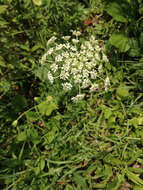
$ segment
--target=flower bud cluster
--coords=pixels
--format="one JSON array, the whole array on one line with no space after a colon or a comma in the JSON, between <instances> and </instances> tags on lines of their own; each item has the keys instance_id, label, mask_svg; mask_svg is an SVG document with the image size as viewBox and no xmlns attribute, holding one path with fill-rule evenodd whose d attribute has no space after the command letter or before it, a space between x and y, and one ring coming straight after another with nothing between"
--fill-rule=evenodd
<instances>
[{"instance_id":1,"label":"flower bud cluster","mask_svg":"<svg viewBox=\"0 0 143 190\"><path fill-rule=\"evenodd\" d=\"M88 89L88 93L94 93L102 88L107 91L110 84L110 79L106 74L104 70L104 63L109 61L107 57L103 52L101 46L100 48L99 43L94 36L89 37L86 41L81 42L80 37L81 33L78 31L72 31L72 35L75 37L69 36L63 36L61 39L62 43L58 44L59 39L56 39L56 37L53 37L47 41L47 51L42 57L40 61L41 66L48 68L47 77L52 87L57 81L65 92L77 89L77 95L71 99L75 102L79 101L84 98L84 94Z\"/></svg>"}]
</instances>

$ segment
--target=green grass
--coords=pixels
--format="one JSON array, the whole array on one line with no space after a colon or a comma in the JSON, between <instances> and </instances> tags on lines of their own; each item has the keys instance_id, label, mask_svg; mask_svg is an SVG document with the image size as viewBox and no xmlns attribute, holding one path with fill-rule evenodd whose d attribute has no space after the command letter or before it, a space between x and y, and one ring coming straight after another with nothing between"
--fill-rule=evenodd
<instances>
[{"instance_id":1,"label":"green grass","mask_svg":"<svg viewBox=\"0 0 143 190\"><path fill-rule=\"evenodd\" d=\"M126 105L125 97L121 99L113 90L112 93L105 94L101 96L96 95L89 99L85 100L78 104L68 104L66 108L61 112L57 110L51 115L47 117L43 116L37 111L36 121L33 116L27 117L27 121L22 124L18 124L15 129L15 133L10 136L2 145L1 152L1 169L0 180L2 189L29 189L33 190L38 189L54 189L110 189L141 189L143 186L142 174L143 154L142 146L143 132L142 126L143 122L143 117L141 113L142 109L134 104L130 105ZM28 121L29 117L32 119Z\"/></svg>"},{"instance_id":2,"label":"green grass","mask_svg":"<svg viewBox=\"0 0 143 190\"><path fill-rule=\"evenodd\" d=\"M100 1L78 1L78 7L75 0L68 4L65 0L55 1L50 4L51 10L46 2L51 2L44 0L42 6L34 5L31 0L24 1L24 3L20 3L8 0L0 0L2 7L0 4L0 25L3 31L0 35L0 77L1 75L0 84L0 190L112 190L143 190L143 106L142 102L143 98L142 87L142 27L141 23L142 3L138 0L138 19L135 13L134 6L135 0L129 1L120 9L126 9L129 5L132 12L120 15L122 12L117 11L113 12L109 9L119 9L114 3L104 11L104 6ZM87 32L94 34L101 43L106 44L106 49L111 64L106 65L111 82L111 86L108 92L98 92L91 96L87 93L83 101L77 104L70 101L67 101L68 97L61 98L64 94L59 94L59 100L58 104L55 99L48 94L47 84L34 76L34 69L44 50L47 39L54 34L58 36L63 35L69 35L68 30L81 26L82 35L87 37ZM114 31L120 32L125 28L127 29L126 34L123 39L112 38L107 42L102 39L108 39ZM128 52L124 50L123 45L126 41L128 36L132 43ZM86 16L90 21L89 27L85 27L82 22ZM132 19L127 23L118 22L128 18ZM116 40L123 43L116 43ZM133 20L137 20L134 25ZM53 22L58 24L53 26Z\"/></svg>"}]
</instances>

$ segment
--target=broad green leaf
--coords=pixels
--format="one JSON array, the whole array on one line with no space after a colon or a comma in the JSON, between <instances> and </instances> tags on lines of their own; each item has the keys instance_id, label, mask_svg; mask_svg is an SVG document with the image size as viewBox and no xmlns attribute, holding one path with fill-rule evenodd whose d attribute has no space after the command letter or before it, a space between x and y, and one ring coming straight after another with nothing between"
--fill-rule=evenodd
<instances>
[{"instance_id":1,"label":"broad green leaf","mask_svg":"<svg viewBox=\"0 0 143 190\"><path fill-rule=\"evenodd\" d=\"M104 115L106 119L110 119L109 118L112 114L112 112L110 108L106 108L104 112Z\"/></svg>"},{"instance_id":2,"label":"broad green leaf","mask_svg":"<svg viewBox=\"0 0 143 190\"><path fill-rule=\"evenodd\" d=\"M108 14L113 17L114 20L122 22L126 22L126 18L123 13L123 11L121 7L121 5L116 2L109 2L105 9Z\"/></svg>"},{"instance_id":3,"label":"broad green leaf","mask_svg":"<svg viewBox=\"0 0 143 190\"><path fill-rule=\"evenodd\" d=\"M51 143L54 139L56 135L56 133L58 130L58 128L57 127L53 127L51 131L50 131L44 136L45 138L48 142L49 143Z\"/></svg>"},{"instance_id":4,"label":"broad green leaf","mask_svg":"<svg viewBox=\"0 0 143 190\"><path fill-rule=\"evenodd\" d=\"M47 116L51 115L52 112L57 109L57 105L56 104L52 99L52 97L49 97L48 99L48 96L46 101L44 101L38 105L39 111L42 115L46 115Z\"/></svg>"},{"instance_id":5,"label":"broad green leaf","mask_svg":"<svg viewBox=\"0 0 143 190\"><path fill-rule=\"evenodd\" d=\"M130 49L129 38L122 33L116 33L112 34L112 35L109 40L109 41L111 44L112 45L119 49L121 52L125 52L129 50Z\"/></svg>"},{"instance_id":6,"label":"broad green leaf","mask_svg":"<svg viewBox=\"0 0 143 190\"><path fill-rule=\"evenodd\" d=\"M33 3L38 6L41 6L42 4L42 0L33 0Z\"/></svg>"},{"instance_id":7,"label":"broad green leaf","mask_svg":"<svg viewBox=\"0 0 143 190\"><path fill-rule=\"evenodd\" d=\"M39 135L37 130L33 128L29 129L27 132L28 138L31 142L32 141L33 144L39 144L41 140L41 137Z\"/></svg>"},{"instance_id":8,"label":"broad green leaf","mask_svg":"<svg viewBox=\"0 0 143 190\"><path fill-rule=\"evenodd\" d=\"M17 136L17 140L20 141L25 141L27 138L26 134L24 133L26 132L22 132Z\"/></svg>"},{"instance_id":9,"label":"broad green leaf","mask_svg":"<svg viewBox=\"0 0 143 190\"><path fill-rule=\"evenodd\" d=\"M46 67L39 67L38 69L34 69L34 71L33 71L36 77L37 77L41 80L43 81L47 81L48 79L48 74L47 76L48 70Z\"/></svg>"},{"instance_id":10,"label":"broad green leaf","mask_svg":"<svg viewBox=\"0 0 143 190\"><path fill-rule=\"evenodd\" d=\"M129 122L130 124L137 128L138 126L138 118L137 117L133 117Z\"/></svg>"},{"instance_id":11,"label":"broad green leaf","mask_svg":"<svg viewBox=\"0 0 143 190\"><path fill-rule=\"evenodd\" d=\"M32 122L36 121L36 119L37 121L39 117L38 113L37 113L33 111L30 111L26 113L27 120L31 121Z\"/></svg>"},{"instance_id":12,"label":"broad green leaf","mask_svg":"<svg viewBox=\"0 0 143 190\"><path fill-rule=\"evenodd\" d=\"M35 167L33 170L36 176L37 175L40 173L40 167Z\"/></svg>"},{"instance_id":13,"label":"broad green leaf","mask_svg":"<svg viewBox=\"0 0 143 190\"><path fill-rule=\"evenodd\" d=\"M6 11L7 7L7 5L0 5L0 14L4 13Z\"/></svg>"},{"instance_id":14,"label":"broad green leaf","mask_svg":"<svg viewBox=\"0 0 143 190\"><path fill-rule=\"evenodd\" d=\"M47 135L46 138L48 142L49 143L50 143L54 140L55 136L55 132L54 131L50 131Z\"/></svg>"},{"instance_id":15,"label":"broad green leaf","mask_svg":"<svg viewBox=\"0 0 143 190\"><path fill-rule=\"evenodd\" d=\"M129 95L129 88L126 86L119 86L121 87L117 88L116 93L119 97L124 98L128 97Z\"/></svg>"}]
</instances>

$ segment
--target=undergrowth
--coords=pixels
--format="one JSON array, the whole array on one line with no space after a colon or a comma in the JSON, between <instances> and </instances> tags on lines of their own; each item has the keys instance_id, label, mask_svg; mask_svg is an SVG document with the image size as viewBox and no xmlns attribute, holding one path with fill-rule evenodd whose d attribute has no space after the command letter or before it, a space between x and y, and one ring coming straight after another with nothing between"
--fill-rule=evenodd
<instances>
[{"instance_id":1,"label":"undergrowth","mask_svg":"<svg viewBox=\"0 0 143 190\"><path fill-rule=\"evenodd\" d=\"M0 189L5 190L83 190L143 190L143 141L142 82L143 78L142 69L142 10L143 5L142 1L128 0L124 1L120 0L111 2L96 0L71 1L29 0L25 1L0 0L0 24L1 28L0 41L0 135ZM80 30L81 38L69 39L70 50L61 52L61 48L65 48L65 37L71 36L71 30ZM61 74L63 67L71 57L68 77ZM47 42L54 36L58 41L47 48ZM84 42L87 46L82 58L80 48ZM93 45L96 38L96 47L91 47L88 42L91 37ZM77 78L77 70L80 70L81 78ZM74 102L76 95L84 95L79 97ZM81 61L84 68L79 69ZM88 76L83 70L89 71ZM91 76L97 74L94 79ZM90 87L94 84L94 90ZM61 61L60 55L64 57Z\"/></svg>"}]
</instances>

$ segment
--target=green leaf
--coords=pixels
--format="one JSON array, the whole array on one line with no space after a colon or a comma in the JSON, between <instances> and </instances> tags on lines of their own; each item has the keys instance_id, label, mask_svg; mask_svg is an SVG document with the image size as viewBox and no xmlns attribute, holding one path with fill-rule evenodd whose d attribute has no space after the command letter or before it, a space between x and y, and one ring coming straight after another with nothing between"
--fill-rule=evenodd
<instances>
[{"instance_id":1,"label":"green leaf","mask_svg":"<svg viewBox=\"0 0 143 190\"><path fill-rule=\"evenodd\" d=\"M107 184L107 189L105 190L118 190L121 185L121 183L123 180L124 179L123 176L119 175L117 175L119 176L115 178L112 182Z\"/></svg>"},{"instance_id":2,"label":"green leaf","mask_svg":"<svg viewBox=\"0 0 143 190\"><path fill-rule=\"evenodd\" d=\"M126 86L119 86L121 87L117 88L116 92L117 96L122 97L120 98L125 98L129 96L129 88Z\"/></svg>"},{"instance_id":3,"label":"green leaf","mask_svg":"<svg viewBox=\"0 0 143 190\"><path fill-rule=\"evenodd\" d=\"M117 158L113 157L112 155L108 154L108 155L104 157L104 161L109 164L113 165L118 166L123 164L123 162Z\"/></svg>"},{"instance_id":4,"label":"green leaf","mask_svg":"<svg viewBox=\"0 0 143 190\"><path fill-rule=\"evenodd\" d=\"M5 67L6 67L6 64L2 56L0 56L0 66Z\"/></svg>"},{"instance_id":5,"label":"green leaf","mask_svg":"<svg viewBox=\"0 0 143 190\"><path fill-rule=\"evenodd\" d=\"M0 18L0 27L2 28L6 28L8 24L9 23L4 20Z\"/></svg>"},{"instance_id":6,"label":"green leaf","mask_svg":"<svg viewBox=\"0 0 143 190\"><path fill-rule=\"evenodd\" d=\"M0 14L4 13L6 11L7 7L7 5L0 5Z\"/></svg>"},{"instance_id":7,"label":"green leaf","mask_svg":"<svg viewBox=\"0 0 143 190\"><path fill-rule=\"evenodd\" d=\"M127 177L133 182L136 184L141 185L143 185L143 181L139 176L138 178L137 174L135 174L127 170L126 173Z\"/></svg>"},{"instance_id":8,"label":"green leaf","mask_svg":"<svg viewBox=\"0 0 143 190\"><path fill-rule=\"evenodd\" d=\"M19 142L24 141L28 138L27 137L25 133L26 132L21 132L17 137L17 139Z\"/></svg>"},{"instance_id":9,"label":"green leaf","mask_svg":"<svg viewBox=\"0 0 143 190\"><path fill-rule=\"evenodd\" d=\"M106 108L104 112L104 115L106 119L110 119L109 118L112 114L112 112L110 108Z\"/></svg>"},{"instance_id":10,"label":"green leaf","mask_svg":"<svg viewBox=\"0 0 143 190\"><path fill-rule=\"evenodd\" d=\"M131 48L130 49L128 54L130 54L128 55L132 57L136 57L140 56L140 50L138 42L136 38L129 38L129 43Z\"/></svg>"},{"instance_id":11,"label":"green leaf","mask_svg":"<svg viewBox=\"0 0 143 190\"><path fill-rule=\"evenodd\" d=\"M27 102L26 98L23 96L19 94L15 96L12 100L12 105L16 112L18 112L24 108L28 105Z\"/></svg>"},{"instance_id":12,"label":"green leaf","mask_svg":"<svg viewBox=\"0 0 143 190\"><path fill-rule=\"evenodd\" d=\"M138 119L138 123L139 125L143 125L143 117L139 117Z\"/></svg>"},{"instance_id":13,"label":"green leaf","mask_svg":"<svg viewBox=\"0 0 143 190\"><path fill-rule=\"evenodd\" d=\"M38 6L41 6L42 4L42 0L33 0L33 3Z\"/></svg>"},{"instance_id":14,"label":"green leaf","mask_svg":"<svg viewBox=\"0 0 143 190\"><path fill-rule=\"evenodd\" d=\"M37 167L33 168L33 170L36 176L37 175L40 173L40 167Z\"/></svg>"},{"instance_id":15,"label":"green leaf","mask_svg":"<svg viewBox=\"0 0 143 190\"><path fill-rule=\"evenodd\" d=\"M139 39L140 47L143 48L143 32L141 32L140 35Z\"/></svg>"},{"instance_id":16,"label":"green leaf","mask_svg":"<svg viewBox=\"0 0 143 190\"><path fill-rule=\"evenodd\" d=\"M48 96L46 101L44 101L38 105L39 111L42 115L46 115L47 116L51 115L52 112L57 109L57 105L56 104L53 100L52 97L49 96L49 98Z\"/></svg>"},{"instance_id":17,"label":"green leaf","mask_svg":"<svg viewBox=\"0 0 143 190\"><path fill-rule=\"evenodd\" d=\"M143 187L141 186L134 186L133 190L143 190Z\"/></svg>"},{"instance_id":18,"label":"green leaf","mask_svg":"<svg viewBox=\"0 0 143 190\"><path fill-rule=\"evenodd\" d=\"M45 159L43 157L40 161L40 170L43 170L45 167Z\"/></svg>"},{"instance_id":19,"label":"green leaf","mask_svg":"<svg viewBox=\"0 0 143 190\"><path fill-rule=\"evenodd\" d=\"M115 2L109 2L106 7L105 10L109 15L113 17L114 20L122 22L126 22L126 18L123 13L123 11L120 4L119 4Z\"/></svg>"},{"instance_id":20,"label":"green leaf","mask_svg":"<svg viewBox=\"0 0 143 190\"><path fill-rule=\"evenodd\" d=\"M50 143L54 140L56 136L56 131L57 133L58 129L57 127L53 127L51 131L50 131L44 136L46 140L46 142L47 140L49 144Z\"/></svg>"},{"instance_id":21,"label":"green leaf","mask_svg":"<svg viewBox=\"0 0 143 190\"><path fill-rule=\"evenodd\" d=\"M37 130L33 128L29 129L27 132L28 140L32 141L33 144L39 144L41 140L40 136L39 135Z\"/></svg>"},{"instance_id":22,"label":"green leaf","mask_svg":"<svg viewBox=\"0 0 143 190\"><path fill-rule=\"evenodd\" d=\"M39 117L38 113L37 113L33 111L30 111L26 113L27 120L31 121L32 122L36 121L36 119L37 121Z\"/></svg>"},{"instance_id":23,"label":"green leaf","mask_svg":"<svg viewBox=\"0 0 143 190\"><path fill-rule=\"evenodd\" d=\"M82 189L87 189L87 185L85 179L86 178L84 178L80 175L76 173L74 173L73 179L76 184L79 185L80 185L80 187L84 188Z\"/></svg>"},{"instance_id":24,"label":"green leaf","mask_svg":"<svg viewBox=\"0 0 143 190\"><path fill-rule=\"evenodd\" d=\"M17 126L18 122L18 120L16 120L12 122L12 126L15 127Z\"/></svg>"},{"instance_id":25,"label":"green leaf","mask_svg":"<svg viewBox=\"0 0 143 190\"><path fill-rule=\"evenodd\" d=\"M37 50L37 49L41 49L42 47L42 45L41 44L37 44L33 46L31 50L33 52Z\"/></svg>"},{"instance_id":26,"label":"green leaf","mask_svg":"<svg viewBox=\"0 0 143 190\"><path fill-rule=\"evenodd\" d=\"M30 51L29 46L28 44L22 45L24 44L19 44L19 47L24 50L29 51Z\"/></svg>"},{"instance_id":27,"label":"green leaf","mask_svg":"<svg viewBox=\"0 0 143 190\"><path fill-rule=\"evenodd\" d=\"M111 44L112 45L119 49L121 52L125 52L129 50L130 48L129 40L127 36L124 35L126 34L120 33L116 33L112 34L112 35L109 40L109 41Z\"/></svg>"},{"instance_id":28,"label":"green leaf","mask_svg":"<svg viewBox=\"0 0 143 190\"><path fill-rule=\"evenodd\" d=\"M130 124L137 128L138 126L138 118L134 117L129 121Z\"/></svg>"}]
</instances>

